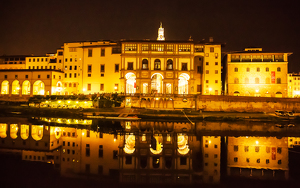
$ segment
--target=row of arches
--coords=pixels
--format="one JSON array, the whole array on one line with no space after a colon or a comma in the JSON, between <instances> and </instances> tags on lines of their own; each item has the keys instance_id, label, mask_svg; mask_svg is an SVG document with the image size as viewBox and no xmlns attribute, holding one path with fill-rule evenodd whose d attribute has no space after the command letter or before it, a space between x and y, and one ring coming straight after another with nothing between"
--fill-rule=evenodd
<instances>
[{"instance_id":1,"label":"row of arches","mask_svg":"<svg viewBox=\"0 0 300 188\"><path fill-rule=\"evenodd\" d=\"M20 125L20 126L17 124L9 124L11 125L4 124L0 124L0 138L6 138L8 133L12 139L17 139L19 135L23 140L24 140L28 139L30 134L30 126L25 124ZM44 126L42 125L31 125L31 135L34 140L38 141L42 139L43 138L43 134ZM50 130L50 134L55 134L56 139L59 139L61 135L61 129L58 127L51 127ZM9 129L9 133L8 132Z\"/></svg>"},{"instance_id":2,"label":"row of arches","mask_svg":"<svg viewBox=\"0 0 300 188\"><path fill-rule=\"evenodd\" d=\"M150 92L153 93L164 93L163 83L164 78L162 74L158 73L154 73L151 77L151 81L150 85L147 83L142 83L141 87L142 91L142 93L148 93L149 91L149 87L151 88ZM190 76L185 73L183 73L179 75L178 86L178 94L188 94L189 90L188 89ZM126 81L126 93L135 93L138 88L136 84L136 75L133 73L128 73L125 75ZM165 90L166 94L170 94L174 93L173 88L171 83L166 83L165 86Z\"/></svg>"},{"instance_id":3,"label":"row of arches","mask_svg":"<svg viewBox=\"0 0 300 188\"><path fill-rule=\"evenodd\" d=\"M161 70L161 60L159 59L155 59L154 62L154 70ZM142 69L144 70L148 70L149 68L149 66L148 59L143 59L142 62ZM168 58L166 66L166 70L173 70L173 60L169 59Z\"/></svg>"},{"instance_id":4,"label":"row of arches","mask_svg":"<svg viewBox=\"0 0 300 188\"><path fill-rule=\"evenodd\" d=\"M11 94L15 95L19 95L21 91L22 96L23 95L30 95L32 86L33 92L33 95L44 95L45 93L45 86L44 82L40 80L36 81L35 81L33 85L31 85L30 81L26 80L20 86L20 82L18 80L14 80L10 85L9 81L5 80L1 83L1 94L10 94L10 87L12 87L11 90Z\"/></svg>"}]
</instances>

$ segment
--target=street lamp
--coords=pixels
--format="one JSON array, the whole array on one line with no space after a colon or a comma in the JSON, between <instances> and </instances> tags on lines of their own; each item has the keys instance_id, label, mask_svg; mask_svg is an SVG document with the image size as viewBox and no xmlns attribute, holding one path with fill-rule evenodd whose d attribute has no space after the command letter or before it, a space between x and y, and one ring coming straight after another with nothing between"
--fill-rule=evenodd
<instances>
[{"instance_id":1,"label":"street lamp","mask_svg":"<svg viewBox=\"0 0 300 188\"><path fill-rule=\"evenodd\" d=\"M211 94L211 92L212 88L209 88L209 94Z\"/></svg>"}]
</instances>

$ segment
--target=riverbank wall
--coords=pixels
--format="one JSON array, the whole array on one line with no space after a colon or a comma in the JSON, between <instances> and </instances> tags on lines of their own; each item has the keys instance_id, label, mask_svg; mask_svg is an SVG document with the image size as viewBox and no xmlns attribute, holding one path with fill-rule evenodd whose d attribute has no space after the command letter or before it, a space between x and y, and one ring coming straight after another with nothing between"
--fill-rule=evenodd
<instances>
[{"instance_id":1,"label":"riverbank wall","mask_svg":"<svg viewBox=\"0 0 300 188\"><path fill-rule=\"evenodd\" d=\"M124 106L127 107L148 108L151 109L166 109L170 110L175 109L193 109L199 111L210 111L233 112L264 112L268 113L273 112L277 110L300 112L300 98L282 98L260 97L222 96L215 96L211 95L207 96L203 95L189 96L184 96L180 96L170 97L154 97L156 96L148 97L138 96L126 97Z\"/></svg>"}]
</instances>

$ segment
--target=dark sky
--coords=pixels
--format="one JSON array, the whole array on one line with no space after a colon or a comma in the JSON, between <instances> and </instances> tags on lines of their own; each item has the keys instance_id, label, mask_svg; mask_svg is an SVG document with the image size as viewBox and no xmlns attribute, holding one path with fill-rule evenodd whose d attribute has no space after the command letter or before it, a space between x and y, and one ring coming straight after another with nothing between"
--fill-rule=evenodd
<instances>
[{"instance_id":1,"label":"dark sky","mask_svg":"<svg viewBox=\"0 0 300 188\"><path fill-rule=\"evenodd\" d=\"M289 72L300 72L300 7L295 0L253 0L249 1L243 0L159 0L76 0L0 0L0 55L20 55L25 54L43 55L50 52L55 52L64 42L81 41L94 41L104 39L114 40L125 39L156 39L158 26L163 21L166 40L186 40L191 36L196 41L213 37L215 41L226 43L223 51L242 50L246 47L253 46L260 47L268 51L294 52L289 58Z\"/></svg>"}]
</instances>

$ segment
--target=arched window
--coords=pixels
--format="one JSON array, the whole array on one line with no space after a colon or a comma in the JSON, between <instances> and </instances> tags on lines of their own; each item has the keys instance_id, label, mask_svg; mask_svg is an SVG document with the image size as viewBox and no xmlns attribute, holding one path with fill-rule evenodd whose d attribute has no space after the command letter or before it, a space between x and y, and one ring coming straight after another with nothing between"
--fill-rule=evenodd
<instances>
[{"instance_id":1,"label":"arched window","mask_svg":"<svg viewBox=\"0 0 300 188\"><path fill-rule=\"evenodd\" d=\"M76 83L75 84L74 82L73 87L76 87Z\"/></svg>"},{"instance_id":2,"label":"arched window","mask_svg":"<svg viewBox=\"0 0 300 188\"><path fill-rule=\"evenodd\" d=\"M155 59L154 64L154 70L161 70L161 61L159 59Z\"/></svg>"},{"instance_id":3,"label":"arched window","mask_svg":"<svg viewBox=\"0 0 300 188\"><path fill-rule=\"evenodd\" d=\"M269 72L269 67L266 67L266 72Z\"/></svg>"},{"instance_id":4,"label":"arched window","mask_svg":"<svg viewBox=\"0 0 300 188\"><path fill-rule=\"evenodd\" d=\"M234 69L234 72L238 72L238 68L236 66Z\"/></svg>"},{"instance_id":5,"label":"arched window","mask_svg":"<svg viewBox=\"0 0 300 188\"><path fill-rule=\"evenodd\" d=\"M142 69L147 70L148 70L148 60L147 59L143 59L142 62Z\"/></svg>"},{"instance_id":6,"label":"arched window","mask_svg":"<svg viewBox=\"0 0 300 188\"><path fill-rule=\"evenodd\" d=\"M281 78L277 78L277 84L281 84Z\"/></svg>"},{"instance_id":7,"label":"arched window","mask_svg":"<svg viewBox=\"0 0 300 188\"><path fill-rule=\"evenodd\" d=\"M245 78L245 84L249 84L249 78Z\"/></svg>"},{"instance_id":8,"label":"arched window","mask_svg":"<svg viewBox=\"0 0 300 188\"><path fill-rule=\"evenodd\" d=\"M170 59L168 59L167 62L167 70L173 70L173 61Z\"/></svg>"},{"instance_id":9,"label":"arched window","mask_svg":"<svg viewBox=\"0 0 300 188\"><path fill-rule=\"evenodd\" d=\"M72 83L69 83L69 87L72 87Z\"/></svg>"},{"instance_id":10,"label":"arched window","mask_svg":"<svg viewBox=\"0 0 300 188\"><path fill-rule=\"evenodd\" d=\"M238 78L234 78L234 84L239 84L239 79Z\"/></svg>"},{"instance_id":11,"label":"arched window","mask_svg":"<svg viewBox=\"0 0 300 188\"><path fill-rule=\"evenodd\" d=\"M279 67L277 67L277 71L280 72L281 72L281 68Z\"/></svg>"},{"instance_id":12,"label":"arched window","mask_svg":"<svg viewBox=\"0 0 300 188\"><path fill-rule=\"evenodd\" d=\"M246 69L247 72L250 72L250 68L248 66Z\"/></svg>"},{"instance_id":13,"label":"arched window","mask_svg":"<svg viewBox=\"0 0 300 188\"><path fill-rule=\"evenodd\" d=\"M259 84L259 78L255 78L255 84Z\"/></svg>"}]
</instances>

